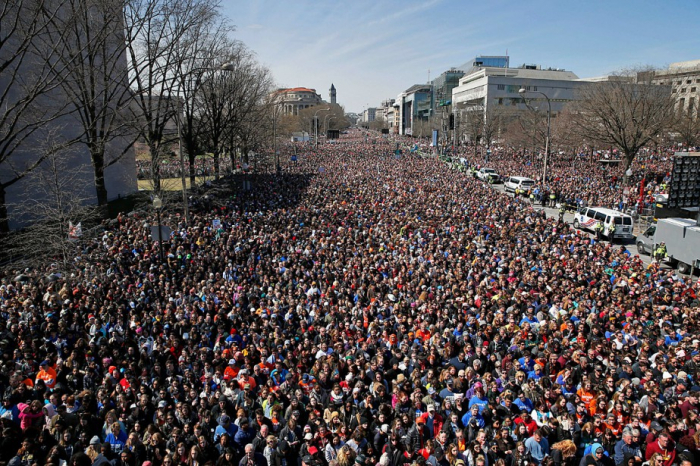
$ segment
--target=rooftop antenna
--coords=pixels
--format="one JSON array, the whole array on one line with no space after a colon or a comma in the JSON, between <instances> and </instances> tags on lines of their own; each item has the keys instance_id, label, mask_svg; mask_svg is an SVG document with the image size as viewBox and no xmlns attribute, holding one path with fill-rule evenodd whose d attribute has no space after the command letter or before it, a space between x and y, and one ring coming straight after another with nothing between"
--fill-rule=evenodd
<instances>
[{"instance_id":1,"label":"rooftop antenna","mask_svg":"<svg viewBox=\"0 0 700 466\"><path fill-rule=\"evenodd\" d=\"M427 82L429 85L430 81L430 69L428 69L428 80Z\"/></svg>"}]
</instances>

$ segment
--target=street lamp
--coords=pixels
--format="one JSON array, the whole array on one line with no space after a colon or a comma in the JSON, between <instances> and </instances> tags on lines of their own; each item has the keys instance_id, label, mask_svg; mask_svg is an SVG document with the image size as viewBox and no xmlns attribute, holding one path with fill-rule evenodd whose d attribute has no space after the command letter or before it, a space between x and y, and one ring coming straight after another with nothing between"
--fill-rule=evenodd
<instances>
[{"instance_id":1,"label":"street lamp","mask_svg":"<svg viewBox=\"0 0 700 466\"><path fill-rule=\"evenodd\" d=\"M550 99L544 92L538 91L529 91L524 88L519 89L519 94L523 95L528 92L540 94L544 96L547 102L548 107L547 114L547 128L545 148L545 155L543 167L542 183L543 187L546 182L547 169L549 153L550 138L551 124L551 103Z\"/></svg>"},{"instance_id":2,"label":"street lamp","mask_svg":"<svg viewBox=\"0 0 700 466\"><path fill-rule=\"evenodd\" d=\"M273 104L273 149L275 157L275 168L278 175L281 173L281 167L279 159L279 150L277 149L276 130L277 119L279 114L281 102L279 100L275 100Z\"/></svg>"},{"instance_id":3,"label":"street lamp","mask_svg":"<svg viewBox=\"0 0 700 466\"><path fill-rule=\"evenodd\" d=\"M328 127L326 122L327 118L329 123L334 117L333 115L329 113L324 118L323 126L321 127L325 128L326 138L327 136Z\"/></svg>"},{"instance_id":4,"label":"street lamp","mask_svg":"<svg viewBox=\"0 0 700 466\"><path fill-rule=\"evenodd\" d=\"M336 119L336 116L331 116L328 120L327 124L326 125L325 138L326 136L326 143L328 140L328 133L330 128L330 124L333 119Z\"/></svg>"},{"instance_id":5,"label":"street lamp","mask_svg":"<svg viewBox=\"0 0 700 466\"><path fill-rule=\"evenodd\" d=\"M318 146L318 131L317 116L318 112L323 111L329 111L330 109L328 106L327 108L319 109L314 113L314 123L315 143L315 148L319 147Z\"/></svg>"},{"instance_id":6,"label":"street lamp","mask_svg":"<svg viewBox=\"0 0 700 466\"><path fill-rule=\"evenodd\" d=\"M162 237L161 211L162 207L162 201L159 196L155 196L152 203L155 210L157 214L158 232L158 237L161 263L164 262L164 251Z\"/></svg>"}]
</instances>

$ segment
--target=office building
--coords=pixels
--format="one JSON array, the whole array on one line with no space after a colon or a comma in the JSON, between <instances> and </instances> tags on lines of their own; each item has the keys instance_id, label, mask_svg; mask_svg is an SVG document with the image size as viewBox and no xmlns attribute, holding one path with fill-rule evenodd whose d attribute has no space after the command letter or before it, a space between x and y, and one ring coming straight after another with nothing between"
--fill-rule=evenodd
<instances>
[{"instance_id":1,"label":"office building","mask_svg":"<svg viewBox=\"0 0 700 466\"><path fill-rule=\"evenodd\" d=\"M666 85L671 87L671 91L676 101L676 107L679 112L687 112L694 115L698 115L698 108L700 101L700 60L686 61L673 63L665 70L659 70L655 71L638 73L637 79L640 81L650 79L653 84L658 85Z\"/></svg>"}]
</instances>

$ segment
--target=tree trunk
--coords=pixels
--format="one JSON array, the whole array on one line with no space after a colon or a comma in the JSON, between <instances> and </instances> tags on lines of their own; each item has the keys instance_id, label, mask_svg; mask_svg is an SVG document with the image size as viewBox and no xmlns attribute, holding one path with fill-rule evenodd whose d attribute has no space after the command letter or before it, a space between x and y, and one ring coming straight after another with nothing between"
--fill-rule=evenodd
<instances>
[{"instance_id":1,"label":"tree trunk","mask_svg":"<svg viewBox=\"0 0 700 466\"><path fill-rule=\"evenodd\" d=\"M6 193L4 185L0 184L0 233L9 233L9 226L8 211L6 203Z\"/></svg>"},{"instance_id":2,"label":"tree trunk","mask_svg":"<svg viewBox=\"0 0 700 466\"><path fill-rule=\"evenodd\" d=\"M218 151L219 150L215 150L213 154L214 170L214 176L215 180L219 180L220 178L220 155Z\"/></svg>"},{"instance_id":3,"label":"tree trunk","mask_svg":"<svg viewBox=\"0 0 700 466\"><path fill-rule=\"evenodd\" d=\"M108 201L108 194L105 183L104 170L105 170L104 163L104 158L101 153L94 150L92 152L92 160L94 172L94 180L98 205L101 206L106 205Z\"/></svg>"},{"instance_id":4,"label":"tree trunk","mask_svg":"<svg viewBox=\"0 0 700 466\"><path fill-rule=\"evenodd\" d=\"M628 186L629 177L628 174L628 170L629 170L634 159L634 154L625 153L624 162L625 164L624 169L623 182L623 186Z\"/></svg>"},{"instance_id":5,"label":"tree trunk","mask_svg":"<svg viewBox=\"0 0 700 466\"><path fill-rule=\"evenodd\" d=\"M231 167L232 173L235 172L236 168L236 156L237 148L230 148L229 151L229 155L231 162Z\"/></svg>"},{"instance_id":6,"label":"tree trunk","mask_svg":"<svg viewBox=\"0 0 700 466\"><path fill-rule=\"evenodd\" d=\"M193 188L196 184L195 160L195 158L194 151L188 150L189 171L190 183L190 187Z\"/></svg>"},{"instance_id":7,"label":"tree trunk","mask_svg":"<svg viewBox=\"0 0 700 466\"><path fill-rule=\"evenodd\" d=\"M159 193L161 190L160 165L160 159L159 148L155 144L151 143L149 145L149 150L151 158L151 176L153 187L154 192Z\"/></svg>"}]
</instances>

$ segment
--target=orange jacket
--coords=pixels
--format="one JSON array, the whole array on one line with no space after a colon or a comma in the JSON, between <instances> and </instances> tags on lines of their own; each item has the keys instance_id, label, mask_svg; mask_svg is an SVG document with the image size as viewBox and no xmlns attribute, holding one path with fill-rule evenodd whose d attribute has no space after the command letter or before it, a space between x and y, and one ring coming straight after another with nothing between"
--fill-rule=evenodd
<instances>
[{"instance_id":1,"label":"orange jacket","mask_svg":"<svg viewBox=\"0 0 700 466\"><path fill-rule=\"evenodd\" d=\"M38 373L36 377L36 381L43 380L48 388L54 388L56 381L56 376L57 378L56 371L52 368L48 366L46 370L41 369Z\"/></svg>"}]
</instances>

